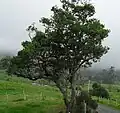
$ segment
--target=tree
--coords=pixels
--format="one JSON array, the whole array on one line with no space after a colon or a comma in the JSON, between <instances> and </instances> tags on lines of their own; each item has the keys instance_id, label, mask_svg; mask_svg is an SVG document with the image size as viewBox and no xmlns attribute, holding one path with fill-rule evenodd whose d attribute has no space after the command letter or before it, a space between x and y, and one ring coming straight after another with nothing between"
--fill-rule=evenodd
<instances>
[{"instance_id":1,"label":"tree","mask_svg":"<svg viewBox=\"0 0 120 113\"><path fill-rule=\"evenodd\" d=\"M100 82L101 81L106 84L113 84L117 81L117 77L115 67L111 66L110 68L106 69L104 69L97 74L94 78L96 81Z\"/></svg>"},{"instance_id":2,"label":"tree","mask_svg":"<svg viewBox=\"0 0 120 113\"><path fill-rule=\"evenodd\" d=\"M108 71L108 75L110 79L112 84L114 84L116 80L115 67L111 66Z\"/></svg>"},{"instance_id":3,"label":"tree","mask_svg":"<svg viewBox=\"0 0 120 113\"><path fill-rule=\"evenodd\" d=\"M12 57L8 56L3 57L0 61L0 68L3 69L7 69L9 67L10 63L10 61Z\"/></svg>"},{"instance_id":4,"label":"tree","mask_svg":"<svg viewBox=\"0 0 120 113\"><path fill-rule=\"evenodd\" d=\"M17 56L12 59L10 68L8 72L11 72L16 75L28 78L32 80L36 80L41 78L46 79L53 81L60 90L63 95L64 100L66 107L66 113L73 113L74 105L75 105L76 91L76 86L77 88L76 81L78 76L77 72L79 68L91 66L93 62L97 62L102 56L108 52L109 48L105 46L102 45L102 41L108 36L109 31L107 28L106 30L104 25L100 23L100 20L92 17L95 13L95 9L93 5L87 2L76 4L71 3L66 0L61 0L62 6L61 8L54 6L51 10L53 13L50 18L47 18L43 17L40 21L43 25L45 29L44 28L44 32L43 32L39 30L33 25L29 26L27 30L28 30L29 34L30 34L32 30L36 35L32 37L30 35L31 41L22 42L23 50L19 51Z\"/></svg>"},{"instance_id":5,"label":"tree","mask_svg":"<svg viewBox=\"0 0 120 113\"><path fill-rule=\"evenodd\" d=\"M107 98L108 99L109 98L109 94L107 90L99 84L95 83L92 85L93 90L92 91L92 95L95 96L103 98Z\"/></svg>"}]
</instances>

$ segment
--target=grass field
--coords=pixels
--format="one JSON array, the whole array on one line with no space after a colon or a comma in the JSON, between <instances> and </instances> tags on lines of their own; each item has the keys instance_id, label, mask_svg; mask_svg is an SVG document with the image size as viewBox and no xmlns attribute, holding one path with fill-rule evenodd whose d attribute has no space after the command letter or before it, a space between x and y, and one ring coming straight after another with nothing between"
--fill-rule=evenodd
<instances>
[{"instance_id":1,"label":"grass field","mask_svg":"<svg viewBox=\"0 0 120 113\"><path fill-rule=\"evenodd\" d=\"M99 98L99 103L109 106L113 108L119 109L120 111L120 85L118 84L119 85L114 85L110 84L112 85L106 84L101 84L103 88L104 87L105 87L109 93L110 97L110 99L107 99ZM83 89L88 90L88 84L85 84L83 87ZM93 97L93 99L98 100L98 97ZM90 89L92 89L92 82L90 85Z\"/></svg>"},{"instance_id":2,"label":"grass field","mask_svg":"<svg viewBox=\"0 0 120 113\"><path fill-rule=\"evenodd\" d=\"M40 86L32 85L31 81L21 78L13 77L15 78L7 77L7 75L3 72L1 70L0 75L0 113L57 113L61 110L63 110L64 106L62 99L62 97L60 93L57 88L48 86Z\"/></svg>"},{"instance_id":3,"label":"grass field","mask_svg":"<svg viewBox=\"0 0 120 113\"><path fill-rule=\"evenodd\" d=\"M109 106L113 108L119 109L120 111L120 84L114 85L110 84L112 85L106 84L101 84L102 86L106 88L109 93L110 97L110 99L107 99L99 98L99 103ZM88 90L88 84L85 84L83 87L84 90ZM94 83L93 81L90 85L90 89L92 89L92 84ZM98 100L98 97L93 97L93 99Z\"/></svg>"},{"instance_id":4,"label":"grass field","mask_svg":"<svg viewBox=\"0 0 120 113\"><path fill-rule=\"evenodd\" d=\"M58 89L56 87L44 86L32 85L32 81L31 81L27 79L15 77L8 77L6 73L2 70L0 72L0 113L59 113L59 111L64 110L64 104L62 98L62 96ZM119 109L120 109L120 85L104 85L103 83L102 87L103 86L109 91L111 99L110 100L104 99L100 99L99 102L106 105ZM87 90L88 86L87 84L82 88L85 90Z\"/></svg>"},{"instance_id":5,"label":"grass field","mask_svg":"<svg viewBox=\"0 0 120 113\"><path fill-rule=\"evenodd\" d=\"M120 110L120 85L107 85L103 84L104 87L108 90L110 95L110 99L99 99L99 102L102 104L108 105L109 106Z\"/></svg>"}]
</instances>

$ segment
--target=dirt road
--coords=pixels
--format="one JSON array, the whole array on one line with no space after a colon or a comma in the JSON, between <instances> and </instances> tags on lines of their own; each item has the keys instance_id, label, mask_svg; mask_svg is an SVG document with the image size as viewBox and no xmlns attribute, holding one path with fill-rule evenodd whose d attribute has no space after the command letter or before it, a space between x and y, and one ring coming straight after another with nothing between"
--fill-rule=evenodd
<instances>
[{"instance_id":1,"label":"dirt road","mask_svg":"<svg viewBox=\"0 0 120 113\"><path fill-rule=\"evenodd\" d=\"M116 110L107 106L103 105L99 105L98 109L98 113L120 113L120 111L118 110Z\"/></svg>"}]
</instances>

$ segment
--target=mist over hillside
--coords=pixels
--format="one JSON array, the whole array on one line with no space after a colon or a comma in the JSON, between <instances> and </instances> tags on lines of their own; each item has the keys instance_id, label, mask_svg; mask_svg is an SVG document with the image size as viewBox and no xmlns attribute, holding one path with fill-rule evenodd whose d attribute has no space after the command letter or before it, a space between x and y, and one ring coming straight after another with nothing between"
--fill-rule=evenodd
<instances>
[{"instance_id":1,"label":"mist over hillside","mask_svg":"<svg viewBox=\"0 0 120 113\"><path fill-rule=\"evenodd\" d=\"M9 51L5 50L4 52L4 50L0 50L0 56L12 56L16 55L17 52L15 51Z\"/></svg>"}]
</instances>

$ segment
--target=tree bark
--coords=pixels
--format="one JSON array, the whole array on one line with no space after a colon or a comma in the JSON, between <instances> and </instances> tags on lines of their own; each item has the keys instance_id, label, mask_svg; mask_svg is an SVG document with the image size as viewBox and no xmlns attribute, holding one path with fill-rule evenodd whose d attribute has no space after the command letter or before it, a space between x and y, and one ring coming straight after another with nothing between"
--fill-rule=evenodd
<instances>
[{"instance_id":1,"label":"tree bark","mask_svg":"<svg viewBox=\"0 0 120 113\"><path fill-rule=\"evenodd\" d=\"M69 102L67 106L66 104L66 113L71 113L71 109L70 104Z\"/></svg>"},{"instance_id":2,"label":"tree bark","mask_svg":"<svg viewBox=\"0 0 120 113\"><path fill-rule=\"evenodd\" d=\"M76 95L75 94L75 86L73 84L71 90L71 95L70 106L71 110L70 108L70 113L73 113L74 111L75 99Z\"/></svg>"},{"instance_id":3,"label":"tree bark","mask_svg":"<svg viewBox=\"0 0 120 113\"><path fill-rule=\"evenodd\" d=\"M77 79L75 75L72 75L71 88L71 92L70 90L71 94L69 99L68 94L68 93L66 89L68 87L63 87L63 85L61 85L60 81L56 81L56 85L59 89L63 96L65 105L66 107L66 113L74 113L74 109L76 96L76 79Z\"/></svg>"},{"instance_id":4,"label":"tree bark","mask_svg":"<svg viewBox=\"0 0 120 113\"><path fill-rule=\"evenodd\" d=\"M67 97L68 97L66 90L64 90L60 84L58 83L60 82L56 82L56 85L59 89L63 96L64 101L66 108L66 113L71 113L70 111L71 105L70 107L70 103Z\"/></svg>"},{"instance_id":5,"label":"tree bark","mask_svg":"<svg viewBox=\"0 0 120 113\"><path fill-rule=\"evenodd\" d=\"M70 103L70 113L74 113L75 102L76 98L76 76L74 75L72 75L71 89L71 94L70 98L71 96Z\"/></svg>"}]
</instances>

